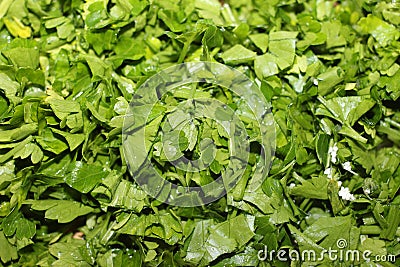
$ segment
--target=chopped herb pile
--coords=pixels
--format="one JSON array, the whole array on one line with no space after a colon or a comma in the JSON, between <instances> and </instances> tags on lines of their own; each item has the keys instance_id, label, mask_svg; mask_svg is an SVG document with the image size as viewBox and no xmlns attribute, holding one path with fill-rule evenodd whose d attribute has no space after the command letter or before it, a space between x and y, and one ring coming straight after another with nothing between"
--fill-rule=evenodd
<instances>
[{"instance_id":1,"label":"chopped herb pile","mask_svg":"<svg viewBox=\"0 0 400 267\"><path fill-rule=\"evenodd\" d=\"M396 1L361 0L345 1L180 0L64 0L1 0L0 5L0 266L298 266L400 266L400 40L400 4ZM235 188L215 202L197 207L178 207L165 204L148 196L135 182L128 169L122 150L122 129L127 108L136 89L153 75L166 68L180 63L197 61L221 62L234 68L253 80L271 105L276 127L276 149L268 176L257 190L252 187L254 167L259 157L259 147L250 145L249 164ZM161 148L162 140L155 137L151 145L153 161L168 179L182 185L204 185L223 169L229 157L226 132L215 122L204 120L184 127L179 143L173 145L194 159L200 158L201 140L213 140L217 149L213 158L205 152L205 159L210 165L207 170L190 176L173 168ZM166 96L153 111L156 115L197 93L210 101L216 99L234 109L241 104L226 90L204 84L181 88ZM318 260L283 261L275 257L264 261L259 252L278 250L316 251ZM362 258L349 260L332 259L326 254L320 258L320 251L340 249L371 253L369 262ZM260 132L243 113L243 122L251 143L260 139ZM375 256L388 259L378 262Z\"/></svg>"}]
</instances>

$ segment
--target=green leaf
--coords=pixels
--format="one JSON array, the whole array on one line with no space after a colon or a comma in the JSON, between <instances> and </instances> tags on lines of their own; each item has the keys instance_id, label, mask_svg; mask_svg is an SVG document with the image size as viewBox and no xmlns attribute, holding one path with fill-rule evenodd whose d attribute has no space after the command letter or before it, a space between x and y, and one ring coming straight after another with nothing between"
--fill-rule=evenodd
<instances>
[{"instance_id":1,"label":"green leaf","mask_svg":"<svg viewBox=\"0 0 400 267\"><path fill-rule=\"evenodd\" d=\"M272 55L267 53L261 56L257 56L255 59L254 64L255 72L258 78L261 79L277 74L279 72L277 63L275 61L275 57Z\"/></svg>"},{"instance_id":2,"label":"green leaf","mask_svg":"<svg viewBox=\"0 0 400 267\"><path fill-rule=\"evenodd\" d=\"M266 52L268 46L269 38L267 34L253 34L249 36L250 40L264 53Z\"/></svg>"},{"instance_id":3,"label":"green leaf","mask_svg":"<svg viewBox=\"0 0 400 267\"><path fill-rule=\"evenodd\" d=\"M30 205L32 209L41 211L46 210L45 214L45 218L52 220L56 220L60 223L67 223L72 221L76 218L80 216L85 215L94 211L93 207L86 206L79 202L66 200L27 200L23 203Z\"/></svg>"},{"instance_id":4,"label":"green leaf","mask_svg":"<svg viewBox=\"0 0 400 267\"><path fill-rule=\"evenodd\" d=\"M23 139L32 134L37 132L38 128L37 124L31 123L33 124L25 124L18 128L13 129L9 130L2 130L0 127L0 142L12 142L17 141Z\"/></svg>"},{"instance_id":5,"label":"green leaf","mask_svg":"<svg viewBox=\"0 0 400 267\"><path fill-rule=\"evenodd\" d=\"M79 248L84 246L84 244L83 240L74 240L74 242L64 243L60 243L52 244L49 248L49 253L55 257L60 259L53 263L53 265L60 266L67 264L67 265L82 266L90 266L90 264L86 262L84 257L81 252Z\"/></svg>"},{"instance_id":6,"label":"green leaf","mask_svg":"<svg viewBox=\"0 0 400 267\"><path fill-rule=\"evenodd\" d=\"M131 38L123 38L118 42L114 48L115 53L119 56L123 57L124 59L137 60L143 57L144 55L144 48L142 44L142 42L140 42Z\"/></svg>"},{"instance_id":7,"label":"green leaf","mask_svg":"<svg viewBox=\"0 0 400 267\"><path fill-rule=\"evenodd\" d=\"M373 255L387 255L387 251L385 245L385 241L381 240L377 240L372 238L367 238L363 240L362 240L360 245L359 248L360 251L364 251L368 250Z\"/></svg>"},{"instance_id":8,"label":"green leaf","mask_svg":"<svg viewBox=\"0 0 400 267\"><path fill-rule=\"evenodd\" d=\"M337 218L329 217L323 217L305 229L304 234L311 238L313 241L326 248L337 248L337 241L342 238L348 242L353 241L350 238L351 227L352 225L350 216L346 216L344 217L335 217Z\"/></svg>"},{"instance_id":9,"label":"green leaf","mask_svg":"<svg viewBox=\"0 0 400 267\"><path fill-rule=\"evenodd\" d=\"M38 48L31 48L17 47L19 48L14 48L2 52L9 60L13 65L20 67L30 68L35 70L38 67L39 63L39 52Z\"/></svg>"},{"instance_id":10,"label":"green leaf","mask_svg":"<svg viewBox=\"0 0 400 267\"><path fill-rule=\"evenodd\" d=\"M275 61L277 65L278 65L280 69L284 69L292 65L294 60L295 54L295 48L297 32L290 32L281 31L277 32L271 32L269 36L269 44L268 48L270 53L275 57Z\"/></svg>"},{"instance_id":11,"label":"green leaf","mask_svg":"<svg viewBox=\"0 0 400 267\"><path fill-rule=\"evenodd\" d=\"M23 83L27 83L34 84L44 87L45 85L45 76L43 72L39 70L34 70L30 68L19 68L16 74L16 78L19 82Z\"/></svg>"},{"instance_id":12,"label":"green leaf","mask_svg":"<svg viewBox=\"0 0 400 267\"><path fill-rule=\"evenodd\" d=\"M68 149L68 147L64 142L60 140L55 137L54 136L52 132L49 128L45 128L42 132L41 135L36 137L36 141L42 148L43 149L53 153L58 154L62 152L67 149Z\"/></svg>"},{"instance_id":13,"label":"green leaf","mask_svg":"<svg viewBox=\"0 0 400 267\"><path fill-rule=\"evenodd\" d=\"M71 152L72 151L75 150L79 145L83 143L85 139L85 135L83 134L73 134L66 132L65 132L52 128L52 131L55 133L60 135L64 137L68 144ZM68 125L73 127L70 128L74 128L79 125L71 125L72 124Z\"/></svg>"},{"instance_id":14,"label":"green leaf","mask_svg":"<svg viewBox=\"0 0 400 267\"><path fill-rule=\"evenodd\" d=\"M341 82L342 82L343 78L343 73L342 69L338 67L334 67L324 72L317 77L318 83L318 88L319 94L323 96L328 94L333 91L334 87Z\"/></svg>"},{"instance_id":15,"label":"green leaf","mask_svg":"<svg viewBox=\"0 0 400 267\"><path fill-rule=\"evenodd\" d=\"M328 199L327 188L329 180L326 177L322 176L318 176L308 180L301 180L301 185L299 185L295 187L290 190L290 194L307 198L324 199Z\"/></svg>"},{"instance_id":16,"label":"green leaf","mask_svg":"<svg viewBox=\"0 0 400 267\"><path fill-rule=\"evenodd\" d=\"M18 252L16 247L9 243L9 242L5 236L4 237L3 231L0 231L0 258L3 263L7 263L13 260L19 259L18 258Z\"/></svg>"},{"instance_id":17,"label":"green leaf","mask_svg":"<svg viewBox=\"0 0 400 267\"><path fill-rule=\"evenodd\" d=\"M4 23L6 26L8 30L13 36L23 38L27 38L31 37L32 33L32 29L28 26L25 26L18 18L14 17L13 18L13 19L4 18ZM20 58L19 58L15 60L23 65L20 66L26 66L22 59ZM29 55L25 53L25 55L29 57L28 58L32 59Z\"/></svg>"},{"instance_id":18,"label":"green leaf","mask_svg":"<svg viewBox=\"0 0 400 267\"><path fill-rule=\"evenodd\" d=\"M223 37L222 33L220 29L212 25L207 28L207 29L204 33L202 42L208 46L208 48L220 47L223 43Z\"/></svg>"},{"instance_id":19,"label":"green leaf","mask_svg":"<svg viewBox=\"0 0 400 267\"><path fill-rule=\"evenodd\" d=\"M325 115L337 120L350 126L353 126L357 120L358 120L369 110L376 104L374 100L359 96L350 96L348 97L338 97L330 99L326 101L321 99L323 107L317 109L316 114L319 115Z\"/></svg>"},{"instance_id":20,"label":"green leaf","mask_svg":"<svg viewBox=\"0 0 400 267\"><path fill-rule=\"evenodd\" d=\"M325 33L326 37L327 48L335 47L338 46L342 46L346 45L346 40L342 34L342 26L340 22L338 21L331 21L333 22L328 21L323 23L321 28L321 32Z\"/></svg>"},{"instance_id":21,"label":"green leaf","mask_svg":"<svg viewBox=\"0 0 400 267\"><path fill-rule=\"evenodd\" d=\"M109 171L105 168L101 166L92 164L87 164L80 161L76 161L68 167L67 172L65 177L65 181L68 185L82 193L88 193L108 175Z\"/></svg>"},{"instance_id":22,"label":"green leaf","mask_svg":"<svg viewBox=\"0 0 400 267\"><path fill-rule=\"evenodd\" d=\"M90 5L88 7L89 14L87 14L87 16L85 20L86 25L90 28L96 28L98 29L103 27L106 26L109 22L106 11L105 5L104 3L100 1L95 1L97 2L89 2Z\"/></svg>"},{"instance_id":23,"label":"green leaf","mask_svg":"<svg viewBox=\"0 0 400 267\"><path fill-rule=\"evenodd\" d=\"M194 263L199 263L206 264L214 260L221 255L232 252L246 244L254 234L250 227L248 222L245 216L238 216L219 224L213 225L211 221L200 221L196 226L189 244L186 259Z\"/></svg>"},{"instance_id":24,"label":"green leaf","mask_svg":"<svg viewBox=\"0 0 400 267\"><path fill-rule=\"evenodd\" d=\"M168 27L172 32L181 32L185 29L185 25L179 22L183 19L181 16L182 14L175 12L171 10L160 10L158 14L158 15L160 18Z\"/></svg>"},{"instance_id":25,"label":"green leaf","mask_svg":"<svg viewBox=\"0 0 400 267\"><path fill-rule=\"evenodd\" d=\"M399 70L391 77L384 76L379 79L378 85L382 87L386 87L386 91L391 94L392 99L395 101L400 97L400 90L398 84L400 81L400 70Z\"/></svg>"},{"instance_id":26,"label":"green leaf","mask_svg":"<svg viewBox=\"0 0 400 267\"><path fill-rule=\"evenodd\" d=\"M113 267L122 266L127 266L132 267L139 266L143 263L143 258L142 254L138 251L134 250L127 250L115 249L113 250L109 250L104 254L100 256L98 262L99 262L99 266L103 267L107 267L109 266Z\"/></svg>"},{"instance_id":27,"label":"green leaf","mask_svg":"<svg viewBox=\"0 0 400 267\"><path fill-rule=\"evenodd\" d=\"M8 160L14 156L16 154L22 152L23 149L25 149L25 146L33 140L33 137L31 136L26 137L23 141L17 143L13 143L11 147L13 148L6 153L2 155L0 155L0 163L2 163Z\"/></svg>"},{"instance_id":28,"label":"green leaf","mask_svg":"<svg viewBox=\"0 0 400 267\"><path fill-rule=\"evenodd\" d=\"M327 167L328 161L329 139L330 140L329 136L325 134L320 134L317 136L316 143L316 149L318 158L323 166Z\"/></svg>"},{"instance_id":29,"label":"green leaf","mask_svg":"<svg viewBox=\"0 0 400 267\"><path fill-rule=\"evenodd\" d=\"M231 48L223 53L221 57L225 63L235 65L252 61L255 59L256 53L248 49L241 45L236 45Z\"/></svg>"},{"instance_id":30,"label":"green leaf","mask_svg":"<svg viewBox=\"0 0 400 267\"><path fill-rule=\"evenodd\" d=\"M0 3L0 19L2 19L7 12L13 1L14 0L5 0Z\"/></svg>"},{"instance_id":31,"label":"green leaf","mask_svg":"<svg viewBox=\"0 0 400 267\"><path fill-rule=\"evenodd\" d=\"M51 98L47 101L49 103L54 113L60 120L64 120L70 113L76 113L80 112L80 104L74 101L61 99Z\"/></svg>"},{"instance_id":32,"label":"green leaf","mask_svg":"<svg viewBox=\"0 0 400 267\"><path fill-rule=\"evenodd\" d=\"M221 15L221 7L220 3L216 0L199 0L194 2L198 13L201 18L208 19L212 20L214 24L218 25L222 25L225 23L224 22Z\"/></svg>"},{"instance_id":33,"label":"green leaf","mask_svg":"<svg viewBox=\"0 0 400 267\"><path fill-rule=\"evenodd\" d=\"M27 238L27 239L31 238L35 235L36 231L36 226L34 222L30 221L22 216L23 215L15 210L6 217L4 219L2 223L3 231L6 236L11 236L15 234L18 239Z\"/></svg>"},{"instance_id":34,"label":"green leaf","mask_svg":"<svg viewBox=\"0 0 400 267\"><path fill-rule=\"evenodd\" d=\"M0 91L2 91L4 92L6 97L10 100L14 100L14 98L20 86L17 82L13 81L9 76L4 73L0 72Z\"/></svg>"},{"instance_id":35,"label":"green leaf","mask_svg":"<svg viewBox=\"0 0 400 267\"><path fill-rule=\"evenodd\" d=\"M387 221L388 227L384 229L383 230L380 235L380 237L385 238L383 239L393 240L396 234L397 229L400 224L400 209L399 205L392 205L389 207L389 211L387 217Z\"/></svg>"},{"instance_id":36,"label":"green leaf","mask_svg":"<svg viewBox=\"0 0 400 267\"><path fill-rule=\"evenodd\" d=\"M100 55L103 51L108 50L112 50L113 48L113 43L117 41L116 40L115 32L111 30L107 30L104 32L87 32L86 38L89 44L91 44L96 53Z\"/></svg>"},{"instance_id":37,"label":"green leaf","mask_svg":"<svg viewBox=\"0 0 400 267\"><path fill-rule=\"evenodd\" d=\"M357 25L357 29L360 33L365 34L371 34L377 41L381 46L386 46L392 41L397 40L400 36L400 34L396 28L396 27L388 23L373 15L369 14L366 18L361 18Z\"/></svg>"},{"instance_id":38,"label":"green leaf","mask_svg":"<svg viewBox=\"0 0 400 267\"><path fill-rule=\"evenodd\" d=\"M307 0L302 1L136 0L91 1L1 0L0 5L0 265L37 266L283 266L295 265L316 266L379 265L375 262L331 260L327 251L320 261L261 261L258 254L267 246L268 250L299 250L299 255L313 249L319 257L324 250L336 250L338 238L348 243L344 250L372 251L374 255L400 256L399 238L400 142L400 67L399 63L400 11L396 1L337 1ZM218 62L229 65L253 81L253 87L219 68L211 67L193 76L193 69L179 63ZM166 199L180 201L188 188L192 192L186 203L199 203L199 207L180 207L164 203ZM176 72L165 75L159 71L178 64ZM400 266L399 260L378 263L385 266ZM213 196L221 197L211 203L203 202ZM345 201L347 190L355 196ZM222 82L221 86L209 83L215 79ZM173 84L172 80L189 82ZM161 180L152 179L158 174Z\"/></svg>"}]
</instances>

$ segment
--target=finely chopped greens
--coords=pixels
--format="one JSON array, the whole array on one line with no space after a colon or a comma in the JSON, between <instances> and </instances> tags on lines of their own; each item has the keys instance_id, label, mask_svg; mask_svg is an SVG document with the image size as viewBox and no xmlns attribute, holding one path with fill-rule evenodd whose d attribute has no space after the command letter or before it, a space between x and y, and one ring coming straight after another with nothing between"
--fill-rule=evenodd
<instances>
[{"instance_id":1,"label":"finely chopped greens","mask_svg":"<svg viewBox=\"0 0 400 267\"><path fill-rule=\"evenodd\" d=\"M352 1L293 1L139 0L91 1L1 0L0 8L0 266L207 266L399 266L400 241L400 196L400 60L400 5L395 1L356 0ZM248 187L252 171L250 167L234 189L218 201L201 207L187 208L168 206L147 196L129 174L121 149L121 133L125 113L134 92L141 84L158 71L179 63L194 61L217 61L233 67L254 80L267 100L271 102L276 126L276 151L269 174L262 187L255 191ZM337 240L347 241L345 249L371 252L371 261L330 259L327 254L313 263L307 260L280 261L276 256L265 260L259 257L259 250L312 250L319 254L323 250L342 248ZM203 135L220 143L219 154L210 172L218 172L226 162L226 136L217 124L203 120L200 133L187 128L179 142L179 148L195 157L200 145L198 136ZM160 170L168 171L176 183L207 183L211 173L191 177L165 169L159 163ZM237 104L229 93L221 91L211 95L206 84L199 93L210 99L216 98L230 106ZM174 104L191 93L179 90L167 100ZM259 132L245 121L249 136L257 140ZM250 163L257 160L259 148L250 150ZM165 158L159 152L153 159L162 163ZM374 256L385 256L386 261L378 262Z\"/></svg>"}]
</instances>

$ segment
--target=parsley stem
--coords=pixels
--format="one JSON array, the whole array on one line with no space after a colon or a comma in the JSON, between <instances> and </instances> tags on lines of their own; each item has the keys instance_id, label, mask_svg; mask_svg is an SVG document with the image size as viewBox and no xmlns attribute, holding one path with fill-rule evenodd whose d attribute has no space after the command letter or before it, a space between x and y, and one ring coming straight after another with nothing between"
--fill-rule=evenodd
<instances>
[{"instance_id":1,"label":"parsley stem","mask_svg":"<svg viewBox=\"0 0 400 267\"><path fill-rule=\"evenodd\" d=\"M379 235L382 231L382 230L379 226L375 225L365 225L360 227L360 233L366 235ZM400 227L398 227L396 231L396 236L399 236L400 238Z\"/></svg>"}]
</instances>

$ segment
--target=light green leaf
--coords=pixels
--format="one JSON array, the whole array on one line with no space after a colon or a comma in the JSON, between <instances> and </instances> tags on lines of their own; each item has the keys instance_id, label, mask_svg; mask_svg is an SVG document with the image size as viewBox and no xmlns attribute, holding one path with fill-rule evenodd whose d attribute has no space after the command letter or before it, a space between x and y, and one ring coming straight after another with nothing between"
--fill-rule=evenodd
<instances>
[{"instance_id":1,"label":"light green leaf","mask_svg":"<svg viewBox=\"0 0 400 267\"><path fill-rule=\"evenodd\" d=\"M319 134L316 139L316 150L318 158L323 166L327 167L327 163L329 146L329 141L330 139L328 135L324 134Z\"/></svg>"},{"instance_id":2,"label":"light green leaf","mask_svg":"<svg viewBox=\"0 0 400 267\"><path fill-rule=\"evenodd\" d=\"M45 128L42 132L41 135L36 137L35 139L38 144L42 147L42 149L49 151L53 153L58 154L62 152L67 149L68 149L68 147L64 142L60 140L55 137L54 136L52 132L49 128Z\"/></svg>"},{"instance_id":3,"label":"light green leaf","mask_svg":"<svg viewBox=\"0 0 400 267\"><path fill-rule=\"evenodd\" d=\"M255 72L258 78L260 79L268 77L276 74L279 72L277 63L275 62L275 58L273 55L269 54L264 54L264 55L256 57L254 63Z\"/></svg>"},{"instance_id":4,"label":"light green leaf","mask_svg":"<svg viewBox=\"0 0 400 267\"><path fill-rule=\"evenodd\" d=\"M55 115L61 120L65 119L70 113L76 113L80 112L80 106L77 102L69 100L64 100L53 98L51 98L47 100Z\"/></svg>"},{"instance_id":5,"label":"light green leaf","mask_svg":"<svg viewBox=\"0 0 400 267\"><path fill-rule=\"evenodd\" d=\"M75 150L80 144L82 144L85 139L85 135L83 134L72 134L67 132L61 131L57 129L52 128L52 130L53 132L62 136L65 138L69 146L70 150L71 151Z\"/></svg>"},{"instance_id":6,"label":"light green leaf","mask_svg":"<svg viewBox=\"0 0 400 267\"><path fill-rule=\"evenodd\" d=\"M91 164L87 164L81 161L77 161L70 165L66 173L65 182L73 188L83 193L88 193L108 175L109 171L103 167L98 165Z\"/></svg>"},{"instance_id":7,"label":"light green leaf","mask_svg":"<svg viewBox=\"0 0 400 267\"><path fill-rule=\"evenodd\" d=\"M282 31L278 32L271 32L269 36L269 52L275 57L275 61L277 65L278 65L280 69L284 69L292 65L294 61L295 53L295 49L297 32L287 32Z\"/></svg>"},{"instance_id":8,"label":"light green leaf","mask_svg":"<svg viewBox=\"0 0 400 267\"><path fill-rule=\"evenodd\" d=\"M19 48L14 48L2 52L9 60L13 65L20 67L24 67L28 68L35 69L38 67L39 63L39 52L38 48L33 48L17 47Z\"/></svg>"},{"instance_id":9,"label":"light green leaf","mask_svg":"<svg viewBox=\"0 0 400 267\"><path fill-rule=\"evenodd\" d=\"M333 91L334 87L338 84L343 81L343 76L344 74L342 69L338 67L334 67L324 72L317 77L318 85L318 90L319 94L323 96L328 94Z\"/></svg>"},{"instance_id":10,"label":"light green leaf","mask_svg":"<svg viewBox=\"0 0 400 267\"><path fill-rule=\"evenodd\" d=\"M86 206L79 202L67 200L53 200L47 199L49 200L27 200L23 203L30 205L32 209L41 211L46 209L45 216L47 219L56 220L60 223L67 223L72 221L76 218L80 216L85 215L94 211L94 209L88 206Z\"/></svg>"},{"instance_id":11,"label":"light green leaf","mask_svg":"<svg viewBox=\"0 0 400 267\"><path fill-rule=\"evenodd\" d=\"M325 177L321 175L322 176L313 177L312 179L308 180L301 180L301 185L296 186L289 191L291 195L301 196L306 198L323 199L328 199L328 190L327 190L329 180Z\"/></svg>"},{"instance_id":12,"label":"light green leaf","mask_svg":"<svg viewBox=\"0 0 400 267\"><path fill-rule=\"evenodd\" d=\"M25 26L18 18L14 17L13 18L13 19L4 18L4 23L9 31L13 36L23 38L27 38L31 37L32 31L32 30L29 26ZM23 59L22 61L20 57L17 61L18 62L22 63L24 66ZM27 58L33 59L27 54L24 55L29 57Z\"/></svg>"},{"instance_id":13,"label":"light green leaf","mask_svg":"<svg viewBox=\"0 0 400 267\"><path fill-rule=\"evenodd\" d=\"M323 105L323 107L318 108L316 112L317 115L325 115L337 120L348 125L353 126L357 120L358 120L369 110L376 104L374 100L359 96L350 96L348 97L336 97L328 100L320 99Z\"/></svg>"},{"instance_id":14,"label":"light green leaf","mask_svg":"<svg viewBox=\"0 0 400 267\"><path fill-rule=\"evenodd\" d=\"M18 252L16 247L9 243L2 230L1 232L0 230L0 258L3 263L5 263L18 259Z\"/></svg>"},{"instance_id":15,"label":"light green leaf","mask_svg":"<svg viewBox=\"0 0 400 267\"><path fill-rule=\"evenodd\" d=\"M12 142L17 141L23 139L32 134L36 132L38 128L37 124L31 123L33 124L25 124L18 128L13 129L9 130L2 130L0 125L0 142Z\"/></svg>"},{"instance_id":16,"label":"light green leaf","mask_svg":"<svg viewBox=\"0 0 400 267\"><path fill-rule=\"evenodd\" d=\"M206 263L210 262L223 254L230 253L243 246L252 238L254 234L249 223L250 223L245 216L241 215L219 224L213 225L212 221L200 221L196 226L193 235L189 244L186 259L197 264L201 262Z\"/></svg>"},{"instance_id":17,"label":"light green leaf","mask_svg":"<svg viewBox=\"0 0 400 267\"><path fill-rule=\"evenodd\" d=\"M269 38L267 34L253 34L249 36L250 40L264 53L266 52L268 46Z\"/></svg>"},{"instance_id":18,"label":"light green leaf","mask_svg":"<svg viewBox=\"0 0 400 267\"><path fill-rule=\"evenodd\" d=\"M237 64L246 63L252 61L255 59L256 53L248 49L241 45L236 45L231 48L223 53L221 57L226 64L239 65Z\"/></svg>"},{"instance_id":19,"label":"light green leaf","mask_svg":"<svg viewBox=\"0 0 400 267\"><path fill-rule=\"evenodd\" d=\"M388 23L373 15L369 14L367 17L361 18L357 25L357 29L360 33L365 34L371 34L377 41L381 46L386 46L392 41L397 40L400 36L398 29L394 26Z\"/></svg>"}]
</instances>

